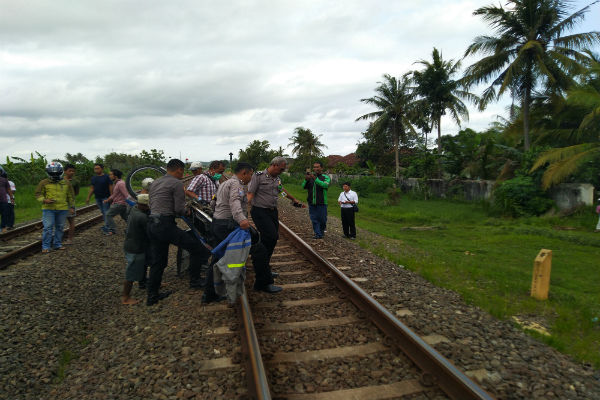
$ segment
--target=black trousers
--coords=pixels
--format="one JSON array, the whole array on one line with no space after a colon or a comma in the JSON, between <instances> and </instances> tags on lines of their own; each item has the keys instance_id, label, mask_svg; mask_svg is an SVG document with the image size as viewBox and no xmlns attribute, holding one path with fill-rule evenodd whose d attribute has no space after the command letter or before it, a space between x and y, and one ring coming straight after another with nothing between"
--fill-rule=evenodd
<instances>
[{"instance_id":1,"label":"black trousers","mask_svg":"<svg viewBox=\"0 0 600 400\"><path fill-rule=\"evenodd\" d=\"M279 237L278 233L279 229L278 212L277 208L272 208L274 209L257 207L253 206L251 209L251 215L254 223L261 235L261 241L266 249L268 256L267 262L270 264L271 258L277 243Z\"/></svg>"},{"instance_id":2,"label":"black trousers","mask_svg":"<svg viewBox=\"0 0 600 400\"><path fill-rule=\"evenodd\" d=\"M174 217L150 217L147 230L150 240L150 250L151 256L150 273L147 288L149 300L157 299L164 270L168 262L168 257L169 245L173 244L187 250L190 254L190 261L189 272L191 285L197 284L200 280L201 265L207 263L211 253L206 249L202 243L190 235L185 231L177 227Z\"/></svg>"},{"instance_id":3,"label":"black trousers","mask_svg":"<svg viewBox=\"0 0 600 400\"><path fill-rule=\"evenodd\" d=\"M254 287L259 288L264 287L274 282L271 275L271 271L268 265L267 251L262 242L257 243L253 243L250 250L250 254L252 258L253 267L255 272L255 282ZM211 230L214 240L213 246L217 246L222 241L233 231L239 226L235 221L226 219L213 219L211 226ZM214 288L214 274L212 266L218 261L214 256L207 274L204 294L209 297L217 295Z\"/></svg>"},{"instance_id":4,"label":"black trousers","mask_svg":"<svg viewBox=\"0 0 600 400\"><path fill-rule=\"evenodd\" d=\"M345 208L341 207L341 217L344 235L347 237L356 237L355 218L355 213L353 207Z\"/></svg>"}]
</instances>

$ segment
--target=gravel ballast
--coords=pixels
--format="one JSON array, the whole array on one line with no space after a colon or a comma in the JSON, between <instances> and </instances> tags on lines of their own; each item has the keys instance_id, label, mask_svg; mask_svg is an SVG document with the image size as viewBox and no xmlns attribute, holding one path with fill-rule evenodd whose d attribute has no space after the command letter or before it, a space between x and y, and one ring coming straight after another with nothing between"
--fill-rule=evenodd
<instances>
[{"instance_id":1,"label":"gravel ballast","mask_svg":"<svg viewBox=\"0 0 600 400\"><path fill-rule=\"evenodd\" d=\"M154 307L145 307L145 292L134 286L133 297L143 301L138 305L124 306L120 302L125 263L122 249L124 224L118 219L119 235L104 237L96 226L79 233L72 247L46 255L36 254L0 272L0 329L3 339L0 343L0 399L165 399L210 398L237 399L246 397L246 379L243 367L198 373L205 361L228 357L239 358L239 335L214 335L209 332L216 327L236 327L236 309L211 309L200 304L201 292L188 289L188 280L175 277L174 248L164 278L173 294ZM433 346L496 397L508 399L554 398L600 398L600 373L529 337L509 322L498 320L476 307L468 305L454 292L436 287L416 274L370 253L342 236L340 219L330 216L325 240L311 240L312 230L306 209L296 209L280 201L280 219L323 254L419 335L438 337ZM398 358L382 359L371 357L334 371L324 371L322 382L305 382L306 373L289 364L271 373L272 383L284 394L288 383L302 385L302 391L309 392L354 387L362 382L347 380L348 371L374 375L382 381L406 378ZM355 334L350 343L359 344L378 336L372 327L341 326L304 331L301 336L312 344L304 349L328 348L331 343L348 344L344 337ZM276 301L331 296L327 288L318 286L281 292ZM289 341L289 333L272 333L261 340L267 351L279 351L277 345ZM335 316L335 308L307 307L296 315L303 320L320 313ZM299 283L308 276L290 275L276 279L276 283ZM299 271L308 268L303 264L275 266L274 271ZM275 301L272 294L252 292L252 302ZM359 230L358 238L378 239L372 234ZM297 379L286 378L288 370L297 375ZM320 333L327 335L332 341L319 340ZM391 374L388 365L397 366L398 372Z\"/></svg>"},{"instance_id":2,"label":"gravel ballast","mask_svg":"<svg viewBox=\"0 0 600 400\"><path fill-rule=\"evenodd\" d=\"M299 209L280 201L280 220L350 277L368 293L374 297L419 335L432 337L434 348L469 375L486 390L498 398L511 399L555 398L560 399L600 399L600 371L578 362L548 346L530 337L509 322L498 320L479 308L466 304L456 293L433 285L417 274L367 251L356 243L343 237L340 219L335 215L328 215L327 232L324 239L318 240L311 239L313 232L307 209ZM358 228L358 240L378 241L387 242L385 238Z\"/></svg>"}]
</instances>

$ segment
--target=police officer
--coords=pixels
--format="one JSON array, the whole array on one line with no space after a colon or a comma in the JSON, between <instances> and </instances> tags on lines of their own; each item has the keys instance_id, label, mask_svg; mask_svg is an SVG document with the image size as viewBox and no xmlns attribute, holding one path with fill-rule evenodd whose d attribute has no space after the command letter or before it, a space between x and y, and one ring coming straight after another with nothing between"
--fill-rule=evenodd
<instances>
[{"instance_id":1,"label":"police officer","mask_svg":"<svg viewBox=\"0 0 600 400\"><path fill-rule=\"evenodd\" d=\"M254 222L261 235L261 240L267 250L269 264L279 237L278 232L279 225L277 204L279 195L287 196L294 205L299 205L299 202L283 188L281 180L279 176L286 169L287 163L286 159L280 156L273 158L268 168L253 175L248 188L248 199L251 205L251 215ZM276 273L273 273L274 277L278 277Z\"/></svg>"},{"instance_id":2,"label":"police officer","mask_svg":"<svg viewBox=\"0 0 600 400\"><path fill-rule=\"evenodd\" d=\"M223 240L238 227L245 229L251 228L247 215L248 198L244 186L252 179L253 169L251 165L240 161L234 169L234 176L220 185L216 197L216 204L211 227L215 246ZM253 237L253 244L250 251L255 272L255 280L254 289L270 293L280 292L282 288L274 285L267 260L267 252L264 245ZM215 293L213 278L213 268L209 268L205 290L202 300L203 304L223 300ZM213 265L217 261L213 259Z\"/></svg>"},{"instance_id":3,"label":"police officer","mask_svg":"<svg viewBox=\"0 0 600 400\"><path fill-rule=\"evenodd\" d=\"M151 265L147 288L147 305L152 306L162 299L168 296L171 292L159 293L160 286L164 269L167 265L169 244L174 244L190 252L190 287L200 289L202 285L200 278L200 266L208 261L210 253L202 244L176 225L175 217L185 214L185 194L181 182L184 172L184 163L177 159L171 159L167 165L167 173L153 182L150 188L150 213L148 227L148 234L150 239L151 255Z\"/></svg>"}]
</instances>

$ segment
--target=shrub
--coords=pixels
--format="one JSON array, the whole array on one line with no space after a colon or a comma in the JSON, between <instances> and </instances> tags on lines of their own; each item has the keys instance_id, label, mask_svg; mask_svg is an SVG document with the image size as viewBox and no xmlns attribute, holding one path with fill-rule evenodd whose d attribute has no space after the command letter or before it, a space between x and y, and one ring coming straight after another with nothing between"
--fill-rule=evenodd
<instances>
[{"instance_id":1,"label":"shrub","mask_svg":"<svg viewBox=\"0 0 600 400\"><path fill-rule=\"evenodd\" d=\"M386 191L387 195L387 199L385 201L385 205L396 205L399 203L402 193L401 189L393 187L391 187Z\"/></svg>"},{"instance_id":2,"label":"shrub","mask_svg":"<svg viewBox=\"0 0 600 400\"><path fill-rule=\"evenodd\" d=\"M494 190L494 205L505 214L515 217L531 215L540 215L552 207L553 203L536 185L531 177L527 176L519 176L503 182Z\"/></svg>"},{"instance_id":3,"label":"shrub","mask_svg":"<svg viewBox=\"0 0 600 400\"><path fill-rule=\"evenodd\" d=\"M389 188L393 187L394 181L393 177L379 177L364 176L356 178L350 180L352 189L358 193L363 197L367 197L371 193L385 193ZM340 185L344 181L340 181Z\"/></svg>"}]
</instances>

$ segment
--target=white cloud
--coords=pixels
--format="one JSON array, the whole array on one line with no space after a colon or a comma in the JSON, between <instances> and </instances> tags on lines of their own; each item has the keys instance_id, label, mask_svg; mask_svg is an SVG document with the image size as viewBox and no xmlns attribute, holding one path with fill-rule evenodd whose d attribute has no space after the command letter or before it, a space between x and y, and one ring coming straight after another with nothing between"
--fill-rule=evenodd
<instances>
[{"instance_id":1,"label":"white cloud","mask_svg":"<svg viewBox=\"0 0 600 400\"><path fill-rule=\"evenodd\" d=\"M385 72L397 76L415 67L414 61L429 58L433 45L443 51L444 58L459 59L474 36L490 31L482 20L471 15L477 7L493 3L489 0L391 2L387 1L266 1L211 2L184 0L174 3L155 0L139 1L109 0L98 2L56 0L2 1L0 17L0 160L7 155L27 156L36 149L52 158L79 151L91 157L113 151L133 152L153 148L164 149L167 155L204 160L227 157L255 139L269 140L273 148L287 147L294 128L302 125L321 135L329 153L343 154L352 152L368 122L354 120L371 109L359 99L369 97ZM471 121L464 125L483 130L503 108L499 104L481 113L471 108ZM443 132L456 132L458 128L450 121L443 121ZM599 20L597 6L585 22Z\"/></svg>"}]
</instances>

